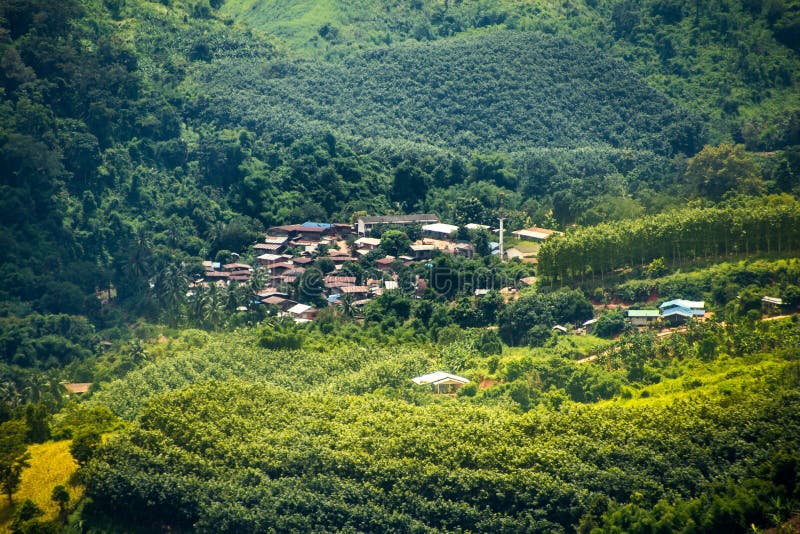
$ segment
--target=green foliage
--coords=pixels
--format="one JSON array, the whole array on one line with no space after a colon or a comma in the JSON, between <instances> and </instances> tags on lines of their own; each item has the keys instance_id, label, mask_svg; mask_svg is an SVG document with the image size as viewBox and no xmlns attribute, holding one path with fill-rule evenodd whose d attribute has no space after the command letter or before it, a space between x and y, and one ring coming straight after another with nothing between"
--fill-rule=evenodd
<instances>
[{"instance_id":1,"label":"green foliage","mask_svg":"<svg viewBox=\"0 0 800 534\"><path fill-rule=\"evenodd\" d=\"M598 319L594 331L597 336L604 338L612 338L621 333L625 327L625 315L621 312L610 312L602 314Z\"/></svg>"},{"instance_id":2,"label":"green foliage","mask_svg":"<svg viewBox=\"0 0 800 534\"><path fill-rule=\"evenodd\" d=\"M500 336L507 345L520 345L541 346L549 336L552 326L559 323L568 323L582 322L592 317L593 311L591 304L580 291L570 290L564 290L548 294L532 293L524 295L506 307L498 318Z\"/></svg>"},{"instance_id":3,"label":"green foliage","mask_svg":"<svg viewBox=\"0 0 800 534\"><path fill-rule=\"evenodd\" d=\"M209 72L204 88L217 112L239 122L256 121L259 131L293 124L294 135L311 133L317 121L359 137L404 140L463 149L516 150L529 146L570 146L603 145L650 150L664 154L680 151L695 153L700 129L699 121L674 108L665 98L650 89L620 62L610 60L600 52L567 38L520 32L497 32L473 37L387 48L352 56L340 64L296 63L294 73L280 76L262 76L257 69L242 70L236 62L216 64ZM395 167L391 199L412 210L418 198L424 198L430 180L424 173L404 162ZM477 156L472 162L471 174L475 180L491 182L503 187L514 187L514 178L499 156ZM242 80L233 95L225 81L234 76ZM495 67L491 73L484 68L489 57ZM376 109L375 102L385 101L389 104ZM525 106L528 101L541 102L540 106ZM570 91L557 89L567 82ZM335 78L338 84L320 83Z\"/></svg>"},{"instance_id":4,"label":"green foliage","mask_svg":"<svg viewBox=\"0 0 800 534\"><path fill-rule=\"evenodd\" d=\"M778 196L759 199L750 199L713 208L701 208L687 209L632 221L603 224L593 228L579 229L566 235L548 239L539 250L539 273L553 280L583 280L588 275L602 277L616 269L644 264L657 258L664 258L665 262L676 265L694 260L718 258L736 253L771 252L784 253L795 250L800 244L797 230L800 226L800 205L793 197Z\"/></svg>"},{"instance_id":5,"label":"green foliage","mask_svg":"<svg viewBox=\"0 0 800 534\"><path fill-rule=\"evenodd\" d=\"M0 486L8 498L9 504L13 504L13 495L20 486L22 470L29 465L30 454L26 452L26 424L22 421L13 420L0 423Z\"/></svg>"},{"instance_id":6,"label":"green foliage","mask_svg":"<svg viewBox=\"0 0 800 534\"><path fill-rule=\"evenodd\" d=\"M70 446L70 452L79 465L84 465L94 456L102 441L100 434L93 430L84 430L75 436Z\"/></svg>"},{"instance_id":7,"label":"green foliage","mask_svg":"<svg viewBox=\"0 0 800 534\"><path fill-rule=\"evenodd\" d=\"M65 486L59 484L54 487L51 498L59 507L59 515L64 516L66 512L71 499L70 495Z\"/></svg>"}]
</instances>

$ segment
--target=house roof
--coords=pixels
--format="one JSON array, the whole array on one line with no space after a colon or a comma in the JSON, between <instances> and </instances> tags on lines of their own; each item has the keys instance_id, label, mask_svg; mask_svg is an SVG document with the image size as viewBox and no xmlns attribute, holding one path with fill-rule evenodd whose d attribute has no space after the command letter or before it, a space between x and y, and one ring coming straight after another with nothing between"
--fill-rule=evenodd
<instances>
[{"instance_id":1,"label":"house roof","mask_svg":"<svg viewBox=\"0 0 800 534\"><path fill-rule=\"evenodd\" d=\"M293 263L298 264L304 264L302 265L308 264L313 262L314 260L313 258L302 256L298 256L300 257L296 257L292 258Z\"/></svg>"},{"instance_id":2,"label":"house roof","mask_svg":"<svg viewBox=\"0 0 800 534\"><path fill-rule=\"evenodd\" d=\"M296 315L302 314L308 311L313 309L313 306L302 304L296 304L287 310L288 313L293 314L298 314Z\"/></svg>"},{"instance_id":3,"label":"house roof","mask_svg":"<svg viewBox=\"0 0 800 534\"><path fill-rule=\"evenodd\" d=\"M260 261L271 262L279 261L285 259L285 257L281 255L269 253L265 253L257 257L256 259L260 260Z\"/></svg>"},{"instance_id":4,"label":"house roof","mask_svg":"<svg viewBox=\"0 0 800 534\"><path fill-rule=\"evenodd\" d=\"M435 250L435 246L433 245L421 244L417 245L410 245L410 249L415 252L431 251Z\"/></svg>"},{"instance_id":5,"label":"house roof","mask_svg":"<svg viewBox=\"0 0 800 534\"><path fill-rule=\"evenodd\" d=\"M357 246L379 246L382 240L375 238L365 237L361 237L354 242Z\"/></svg>"},{"instance_id":6,"label":"house roof","mask_svg":"<svg viewBox=\"0 0 800 534\"><path fill-rule=\"evenodd\" d=\"M253 246L255 251L279 251L283 247L283 243L258 243Z\"/></svg>"},{"instance_id":7,"label":"house roof","mask_svg":"<svg viewBox=\"0 0 800 534\"><path fill-rule=\"evenodd\" d=\"M312 226L300 225L294 224L296 225L286 225L271 227L268 231L279 230L289 232L316 233L323 233L329 228L324 228L316 226Z\"/></svg>"},{"instance_id":8,"label":"house roof","mask_svg":"<svg viewBox=\"0 0 800 534\"><path fill-rule=\"evenodd\" d=\"M345 284L352 285L356 283L356 276L342 276L326 275L324 279L324 284Z\"/></svg>"},{"instance_id":9,"label":"house roof","mask_svg":"<svg viewBox=\"0 0 800 534\"><path fill-rule=\"evenodd\" d=\"M510 248L505 251L505 252L508 259L513 259L517 258L522 259L524 256L522 252L515 248Z\"/></svg>"},{"instance_id":10,"label":"house roof","mask_svg":"<svg viewBox=\"0 0 800 534\"><path fill-rule=\"evenodd\" d=\"M327 223L309 221L305 221L301 226L306 227L314 227L324 229L329 229L333 228L333 224Z\"/></svg>"},{"instance_id":11,"label":"house roof","mask_svg":"<svg viewBox=\"0 0 800 534\"><path fill-rule=\"evenodd\" d=\"M271 236L267 235L265 239L265 244L283 244L287 242L288 240L288 236Z\"/></svg>"},{"instance_id":12,"label":"house roof","mask_svg":"<svg viewBox=\"0 0 800 534\"><path fill-rule=\"evenodd\" d=\"M396 281L392 280L388 280L384 282L384 285L385 289L390 290L395 290L399 288L399 283Z\"/></svg>"},{"instance_id":13,"label":"house roof","mask_svg":"<svg viewBox=\"0 0 800 534\"><path fill-rule=\"evenodd\" d=\"M567 328L561 325L556 325L552 327L552 330L556 330L561 332L564 333L568 332Z\"/></svg>"},{"instance_id":14,"label":"house roof","mask_svg":"<svg viewBox=\"0 0 800 534\"><path fill-rule=\"evenodd\" d=\"M465 225L466 228L472 230L476 230L483 229L487 230L490 229L490 226L473 223L470 223Z\"/></svg>"},{"instance_id":15,"label":"house roof","mask_svg":"<svg viewBox=\"0 0 800 534\"><path fill-rule=\"evenodd\" d=\"M660 310L628 310L627 313L628 317L660 317Z\"/></svg>"},{"instance_id":16,"label":"house roof","mask_svg":"<svg viewBox=\"0 0 800 534\"><path fill-rule=\"evenodd\" d=\"M458 230L458 226L442 223L435 223L433 224L428 224L421 227L422 231L426 232L430 232L444 234L448 235Z\"/></svg>"},{"instance_id":17,"label":"house roof","mask_svg":"<svg viewBox=\"0 0 800 534\"><path fill-rule=\"evenodd\" d=\"M540 240L544 240L555 234L559 234L563 233L554 230L537 227L528 228L512 232L512 236L513 235L520 237L525 237Z\"/></svg>"},{"instance_id":18,"label":"house roof","mask_svg":"<svg viewBox=\"0 0 800 534\"><path fill-rule=\"evenodd\" d=\"M91 387L94 383L63 383L64 388L71 393L78 394L82 394L88 392Z\"/></svg>"},{"instance_id":19,"label":"house roof","mask_svg":"<svg viewBox=\"0 0 800 534\"><path fill-rule=\"evenodd\" d=\"M438 222L439 220L438 216L431 214L410 214L408 215L397 215L375 216L369 216L359 217L358 221L366 224L387 223L403 224L416 223L431 223Z\"/></svg>"},{"instance_id":20,"label":"house roof","mask_svg":"<svg viewBox=\"0 0 800 534\"><path fill-rule=\"evenodd\" d=\"M588 320L583 323L582 322L582 326L589 326L594 324L597 323L598 319L597 318L593 318L593 319Z\"/></svg>"},{"instance_id":21,"label":"house roof","mask_svg":"<svg viewBox=\"0 0 800 534\"><path fill-rule=\"evenodd\" d=\"M413 378L412 381L417 384L465 384L470 382L469 379L445 372L441 371L438 371Z\"/></svg>"},{"instance_id":22,"label":"house roof","mask_svg":"<svg viewBox=\"0 0 800 534\"><path fill-rule=\"evenodd\" d=\"M342 294L365 293L369 292L369 288L366 286L344 286L339 288Z\"/></svg>"},{"instance_id":23,"label":"house roof","mask_svg":"<svg viewBox=\"0 0 800 534\"><path fill-rule=\"evenodd\" d=\"M766 303L776 305L783 305L783 300L780 298L771 297L767 296L763 296L761 300Z\"/></svg>"},{"instance_id":24,"label":"house roof","mask_svg":"<svg viewBox=\"0 0 800 534\"><path fill-rule=\"evenodd\" d=\"M695 315L694 310L684 307L679 306L675 306L664 311L661 316L665 318L671 316L678 315L684 317L691 317Z\"/></svg>"},{"instance_id":25,"label":"house roof","mask_svg":"<svg viewBox=\"0 0 800 534\"><path fill-rule=\"evenodd\" d=\"M223 269L228 270L226 271L231 271L250 270L251 266L247 264L241 263L231 263L223 265Z\"/></svg>"},{"instance_id":26,"label":"house roof","mask_svg":"<svg viewBox=\"0 0 800 534\"><path fill-rule=\"evenodd\" d=\"M396 258L393 256L387 256L383 258L381 258L376 260L375 263L381 265L390 265L394 262Z\"/></svg>"},{"instance_id":27,"label":"house roof","mask_svg":"<svg viewBox=\"0 0 800 534\"><path fill-rule=\"evenodd\" d=\"M266 304L270 304L279 305L282 303L286 302L288 299L277 295L273 295L268 297L261 300L262 303Z\"/></svg>"},{"instance_id":28,"label":"house roof","mask_svg":"<svg viewBox=\"0 0 800 534\"><path fill-rule=\"evenodd\" d=\"M681 299L674 299L663 303L658 307L662 309L675 306L680 307L692 309L704 309L704 301L692 301Z\"/></svg>"}]
</instances>

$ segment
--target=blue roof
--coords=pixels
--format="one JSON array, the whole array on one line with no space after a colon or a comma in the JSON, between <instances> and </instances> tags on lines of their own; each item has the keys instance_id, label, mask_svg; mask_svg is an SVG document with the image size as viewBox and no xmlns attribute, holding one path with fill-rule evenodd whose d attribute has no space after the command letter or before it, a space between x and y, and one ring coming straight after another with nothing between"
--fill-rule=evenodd
<instances>
[{"instance_id":1,"label":"blue roof","mask_svg":"<svg viewBox=\"0 0 800 534\"><path fill-rule=\"evenodd\" d=\"M309 227L312 227L325 229L329 229L333 227L333 224L327 223L316 222L310 221L306 222L299 226Z\"/></svg>"},{"instance_id":2,"label":"blue roof","mask_svg":"<svg viewBox=\"0 0 800 534\"><path fill-rule=\"evenodd\" d=\"M659 306L661 309L670 307L674 306L691 309L704 309L704 301L691 301L683 299L675 299L663 303Z\"/></svg>"},{"instance_id":3,"label":"blue roof","mask_svg":"<svg viewBox=\"0 0 800 534\"><path fill-rule=\"evenodd\" d=\"M326 299L329 303L333 303L337 301L341 298L342 295L340 294L334 294L332 295L331 295Z\"/></svg>"},{"instance_id":4,"label":"blue roof","mask_svg":"<svg viewBox=\"0 0 800 534\"><path fill-rule=\"evenodd\" d=\"M662 317L668 317L674 315L679 315L685 317L691 317L696 314L690 309L685 307L677 306L664 311L663 310Z\"/></svg>"}]
</instances>

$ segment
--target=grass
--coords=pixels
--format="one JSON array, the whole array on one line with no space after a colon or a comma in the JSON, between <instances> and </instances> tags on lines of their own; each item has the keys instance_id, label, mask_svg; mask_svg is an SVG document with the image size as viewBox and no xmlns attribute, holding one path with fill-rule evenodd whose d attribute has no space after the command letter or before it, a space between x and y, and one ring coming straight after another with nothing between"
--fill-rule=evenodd
<instances>
[{"instance_id":1,"label":"grass","mask_svg":"<svg viewBox=\"0 0 800 534\"><path fill-rule=\"evenodd\" d=\"M50 499L54 487L60 484L65 486L69 491L72 504L82 497L82 488L70 486L68 482L78 467L69 451L70 440L31 445L28 449L31 455L30 466L23 471L21 485L19 491L13 495L16 506L29 498L45 512L41 520L51 520L56 518L58 514L58 505ZM9 505L4 495L0 506L0 533L10 532L10 525L15 509Z\"/></svg>"}]
</instances>

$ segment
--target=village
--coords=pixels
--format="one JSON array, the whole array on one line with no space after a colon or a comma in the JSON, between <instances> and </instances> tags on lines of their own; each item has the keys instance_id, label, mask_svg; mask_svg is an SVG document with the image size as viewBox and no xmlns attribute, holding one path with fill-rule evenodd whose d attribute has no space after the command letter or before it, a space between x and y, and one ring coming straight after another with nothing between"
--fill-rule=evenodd
<instances>
[{"instance_id":1,"label":"village","mask_svg":"<svg viewBox=\"0 0 800 534\"><path fill-rule=\"evenodd\" d=\"M254 288L253 304L270 306L277 315L290 317L300 323L314 320L319 310L310 300L320 297L333 307L346 302L357 309L384 292L400 289L397 272L401 267L430 261L437 253L471 258L476 255L476 246L468 240L477 231L493 232L488 225L468 224L462 227L441 222L438 216L430 214L359 216L354 224L313 222L269 227L263 241L255 243L248 251L233 255L234 262L224 264L207 260L203 262L205 273L191 283L187 296L191 299L197 288L213 285L249 284ZM408 229L410 234L419 234L420 238L408 244L396 256L387 253L379 237L371 237L376 229ZM494 230L498 235L497 241L486 241L487 252L506 261L515 260L536 265L535 248L527 253L516 248L502 249L503 228ZM534 227L510 233L518 240L536 243L560 232ZM312 287L296 287L305 273L317 273L321 279ZM417 296L421 296L428 284L422 277L416 276L410 289ZM359 269L356 276L352 264L369 265L369 269ZM532 285L536 278L528 277L522 280L523 284ZM476 296L487 293L489 289L475 289ZM516 288L498 288L510 293ZM248 263L241 258L251 258Z\"/></svg>"}]
</instances>

